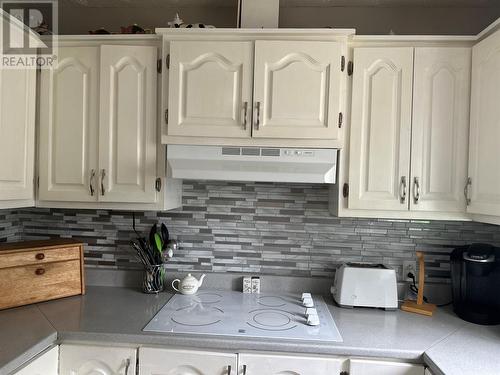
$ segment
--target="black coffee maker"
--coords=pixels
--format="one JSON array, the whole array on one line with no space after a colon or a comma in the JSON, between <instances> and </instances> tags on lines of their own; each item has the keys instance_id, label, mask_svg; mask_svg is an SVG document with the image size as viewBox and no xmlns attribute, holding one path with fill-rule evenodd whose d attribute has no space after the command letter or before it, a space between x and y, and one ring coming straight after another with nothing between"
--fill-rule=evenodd
<instances>
[{"instance_id":1,"label":"black coffee maker","mask_svg":"<svg viewBox=\"0 0 500 375\"><path fill-rule=\"evenodd\" d=\"M455 248L451 254L451 271L453 302L454 311L460 318L473 323L484 325L491 325L500 324L500 248L484 244L472 244L472 245Z\"/></svg>"}]
</instances>

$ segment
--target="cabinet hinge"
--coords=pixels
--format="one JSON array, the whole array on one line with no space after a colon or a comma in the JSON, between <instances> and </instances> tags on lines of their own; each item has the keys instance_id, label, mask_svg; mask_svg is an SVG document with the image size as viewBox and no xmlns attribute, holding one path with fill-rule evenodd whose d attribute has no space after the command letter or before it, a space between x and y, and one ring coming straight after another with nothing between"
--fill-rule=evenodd
<instances>
[{"instance_id":1,"label":"cabinet hinge","mask_svg":"<svg viewBox=\"0 0 500 375\"><path fill-rule=\"evenodd\" d=\"M353 62L351 61L349 61L347 65L347 72L348 76L351 76L353 73Z\"/></svg>"},{"instance_id":2,"label":"cabinet hinge","mask_svg":"<svg viewBox=\"0 0 500 375\"><path fill-rule=\"evenodd\" d=\"M165 64L167 69L170 69L170 54L167 54Z\"/></svg>"},{"instance_id":3,"label":"cabinet hinge","mask_svg":"<svg viewBox=\"0 0 500 375\"><path fill-rule=\"evenodd\" d=\"M341 56L341 71L342 73L345 69L345 56Z\"/></svg>"},{"instance_id":4,"label":"cabinet hinge","mask_svg":"<svg viewBox=\"0 0 500 375\"><path fill-rule=\"evenodd\" d=\"M343 123L343 113L341 112L339 113L338 122L338 127L341 128Z\"/></svg>"},{"instance_id":5,"label":"cabinet hinge","mask_svg":"<svg viewBox=\"0 0 500 375\"><path fill-rule=\"evenodd\" d=\"M157 71L160 75L162 72L162 59L160 59L162 58L158 59L157 64Z\"/></svg>"},{"instance_id":6,"label":"cabinet hinge","mask_svg":"<svg viewBox=\"0 0 500 375\"><path fill-rule=\"evenodd\" d=\"M344 198L348 198L349 196L349 185L348 183L344 183L342 191L342 194Z\"/></svg>"},{"instance_id":7,"label":"cabinet hinge","mask_svg":"<svg viewBox=\"0 0 500 375\"><path fill-rule=\"evenodd\" d=\"M162 187L162 183L161 178L157 178L155 181L155 188L157 192L160 192Z\"/></svg>"}]
</instances>

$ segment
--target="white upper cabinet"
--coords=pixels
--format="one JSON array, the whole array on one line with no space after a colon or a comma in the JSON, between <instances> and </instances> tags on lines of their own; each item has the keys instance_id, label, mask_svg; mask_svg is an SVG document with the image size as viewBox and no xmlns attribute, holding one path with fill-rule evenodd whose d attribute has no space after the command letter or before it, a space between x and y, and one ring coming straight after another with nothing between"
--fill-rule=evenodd
<instances>
[{"instance_id":1,"label":"white upper cabinet","mask_svg":"<svg viewBox=\"0 0 500 375\"><path fill-rule=\"evenodd\" d=\"M175 41L170 43L170 67L168 125L168 135L219 137L249 137L251 133L251 120L253 60L253 42Z\"/></svg>"},{"instance_id":2,"label":"white upper cabinet","mask_svg":"<svg viewBox=\"0 0 500 375\"><path fill-rule=\"evenodd\" d=\"M203 351L166 349L156 348L139 348L139 355L140 360L139 367L139 375L234 375L238 374L237 367L237 355L230 353L223 353Z\"/></svg>"},{"instance_id":3,"label":"white upper cabinet","mask_svg":"<svg viewBox=\"0 0 500 375\"><path fill-rule=\"evenodd\" d=\"M153 203L156 198L155 184L156 176L156 132L157 48L152 46L117 46L105 45L101 47L100 80L100 114L99 137L99 171L100 177L99 200L107 202L134 202Z\"/></svg>"},{"instance_id":4,"label":"white upper cabinet","mask_svg":"<svg viewBox=\"0 0 500 375\"><path fill-rule=\"evenodd\" d=\"M24 201L21 205L32 205L34 197L34 187L33 183L35 138L36 82L36 69L0 69L0 204L0 208L20 206L14 201Z\"/></svg>"},{"instance_id":5,"label":"white upper cabinet","mask_svg":"<svg viewBox=\"0 0 500 375\"><path fill-rule=\"evenodd\" d=\"M469 157L469 171L470 183L468 187L468 194L470 203L466 210L470 213L500 217L500 101L500 32L499 30L473 47L472 64L471 111Z\"/></svg>"},{"instance_id":6,"label":"white upper cabinet","mask_svg":"<svg viewBox=\"0 0 500 375\"><path fill-rule=\"evenodd\" d=\"M339 138L339 124L341 81L341 59L342 51L340 42L302 41L258 41L255 44L254 102L253 121L253 137L274 138L297 138L304 139L313 138L334 140Z\"/></svg>"},{"instance_id":7,"label":"white upper cabinet","mask_svg":"<svg viewBox=\"0 0 500 375\"><path fill-rule=\"evenodd\" d=\"M161 209L179 207L180 184L161 179L162 184L157 184L157 179L165 174L161 172L165 150L157 145L158 122L157 103L157 66L158 46L150 41L148 45L106 44L101 41L83 41L63 39L58 50L58 64L52 69L41 70L40 87L39 192L37 205L47 207L72 207L76 203L78 208L118 208Z\"/></svg>"},{"instance_id":8,"label":"white upper cabinet","mask_svg":"<svg viewBox=\"0 0 500 375\"><path fill-rule=\"evenodd\" d=\"M162 98L163 114L167 119L162 142L168 144L183 144L257 146L342 148L343 130L339 124L344 104L347 71L343 63L349 30L308 30L289 32L285 30L230 30L212 29L201 32L189 30L160 30L163 35L164 56L167 62L168 75L162 78Z\"/></svg>"},{"instance_id":9,"label":"white upper cabinet","mask_svg":"<svg viewBox=\"0 0 500 375\"><path fill-rule=\"evenodd\" d=\"M58 52L58 64L52 69L42 69L40 80L40 111L39 174L40 178L39 199L88 202L97 200L97 157L99 79L99 47L59 47Z\"/></svg>"},{"instance_id":10,"label":"white upper cabinet","mask_svg":"<svg viewBox=\"0 0 500 375\"><path fill-rule=\"evenodd\" d=\"M464 212L465 208L464 188L467 175L469 118L471 48L415 48L413 104L410 206L411 210L453 212Z\"/></svg>"},{"instance_id":11,"label":"white upper cabinet","mask_svg":"<svg viewBox=\"0 0 500 375\"><path fill-rule=\"evenodd\" d=\"M411 123L413 62L413 48L354 48L355 71L353 78L349 178L350 183L349 196L349 209L355 209L408 211Z\"/></svg>"},{"instance_id":12,"label":"white upper cabinet","mask_svg":"<svg viewBox=\"0 0 500 375\"><path fill-rule=\"evenodd\" d=\"M324 375L341 374L342 369L343 359L335 358L307 356L294 355L248 354L239 354L239 370L238 374L255 374L278 375L286 374L301 375Z\"/></svg>"},{"instance_id":13,"label":"white upper cabinet","mask_svg":"<svg viewBox=\"0 0 500 375\"><path fill-rule=\"evenodd\" d=\"M60 347L59 375L130 375L135 374L136 362L136 348L130 348L83 345L62 344Z\"/></svg>"}]
</instances>

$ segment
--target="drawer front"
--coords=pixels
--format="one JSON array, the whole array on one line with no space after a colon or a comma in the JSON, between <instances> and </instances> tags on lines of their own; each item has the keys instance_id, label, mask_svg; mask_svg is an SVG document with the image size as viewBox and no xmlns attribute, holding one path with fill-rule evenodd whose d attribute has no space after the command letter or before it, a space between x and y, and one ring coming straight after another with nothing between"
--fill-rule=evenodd
<instances>
[{"instance_id":1,"label":"drawer front","mask_svg":"<svg viewBox=\"0 0 500 375\"><path fill-rule=\"evenodd\" d=\"M63 297L75 295L82 293L81 265L79 260L70 260L61 262L49 263L41 265L33 265L0 269L0 309L23 305Z\"/></svg>"},{"instance_id":2,"label":"drawer front","mask_svg":"<svg viewBox=\"0 0 500 375\"><path fill-rule=\"evenodd\" d=\"M76 246L70 246L66 247L49 249L41 249L25 251L20 251L3 254L0 251L0 269L3 268L14 267L19 266L40 264L69 260L80 259L80 247Z\"/></svg>"}]
</instances>

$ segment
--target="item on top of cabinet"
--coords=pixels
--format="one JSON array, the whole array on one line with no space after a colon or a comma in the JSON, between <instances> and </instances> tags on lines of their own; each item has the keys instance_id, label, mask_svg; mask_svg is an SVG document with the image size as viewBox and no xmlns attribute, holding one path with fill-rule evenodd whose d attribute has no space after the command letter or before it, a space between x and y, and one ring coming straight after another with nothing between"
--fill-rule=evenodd
<instances>
[{"instance_id":1,"label":"item on top of cabinet","mask_svg":"<svg viewBox=\"0 0 500 375\"><path fill-rule=\"evenodd\" d=\"M180 17L178 13L177 12L173 20L168 22L169 27L172 28L180 28L180 27L184 22Z\"/></svg>"},{"instance_id":2,"label":"item on top of cabinet","mask_svg":"<svg viewBox=\"0 0 500 375\"><path fill-rule=\"evenodd\" d=\"M200 280L196 279L195 277L190 274L188 274L183 280L176 279L172 281L172 288L176 291L182 294L188 295L195 294L201 286L206 275L204 273L200 278ZM175 285L176 281L178 284L178 289Z\"/></svg>"},{"instance_id":3,"label":"item on top of cabinet","mask_svg":"<svg viewBox=\"0 0 500 375\"><path fill-rule=\"evenodd\" d=\"M361 263L346 263L336 270L334 284L331 289L335 302L342 307L367 307L382 308L386 310L396 310L398 306L396 271L381 264Z\"/></svg>"},{"instance_id":4,"label":"item on top of cabinet","mask_svg":"<svg viewBox=\"0 0 500 375\"><path fill-rule=\"evenodd\" d=\"M146 34L147 32L147 30L136 24L135 24L124 27L120 27L120 33L123 34Z\"/></svg>"},{"instance_id":5,"label":"item on top of cabinet","mask_svg":"<svg viewBox=\"0 0 500 375\"><path fill-rule=\"evenodd\" d=\"M453 250L450 257L451 261L451 274L454 312L462 319L473 323L485 325L491 325L500 324L500 248L485 244L471 244L471 245L459 247Z\"/></svg>"},{"instance_id":6,"label":"item on top of cabinet","mask_svg":"<svg viewBox=\"0 0 500 375\"><path fill-rule=\"evenodd\" d=\"M178 13L177 12L173 20L168 22L169 27L172 28L215 28L215 26L211 25L206 25L202 23L198 23L190 24L184 23L184 22L180 17Z\"/></svg>"},{"instance_id":7,"label":"item on top of cabinet","mask_svg":"<svg viewBox=\"0 0 500 375\"><path fill-rule=\"evenodd\" d=\"M242 292L245 293L252 293L252 283L251 276L244 276L242 282Z\"/></svg>"},{"instance_id":8,"label":"item on top of cabinet","mask_svg":"<svg viewBox=\"0 0 500 375\"><path fill-rule=\"evenodd\" d=\"M419 278L417 300L418 301L406 300L401 307L403 311L415 313L424 315L428 316L432 316L436 307L436 305L424 302L425 271L424 256L424 252L417 251L416 254L419 264Z\"/></svg>"},{"instance_id":9,"label":"item on top of cabinet","mask_svg":"<svg viewBox=\"0 0 500 375\"><path fill-rule=\"evenodd\" d=\"M54 239L48 240L22 242L0 245L0 310L74 295L85 294L83 243L70 239Z\"/></svg>"},{"instance_id":10,"label":"item on top of cabinet","mask_svg":"<svg viewBox=\"0 0 500 375\"><path fill-rule=\"evenodd\" d=\"M260 277L253 276L252 278L251 276L251 281L252 293L257 294L259 294L261 289L260 278Z\"/></svg>"},{"instance_id":11,"label":"item on top of cabinet","mask_svg":"<svg viewBox=\"0 0 500 375\"><path fill-rule=\"evenodd\" d=\"M87 32L91 35L108 35L112 33L102 27L100 28L95 30L91 30Z\"/></svg>"}]
</instances>

